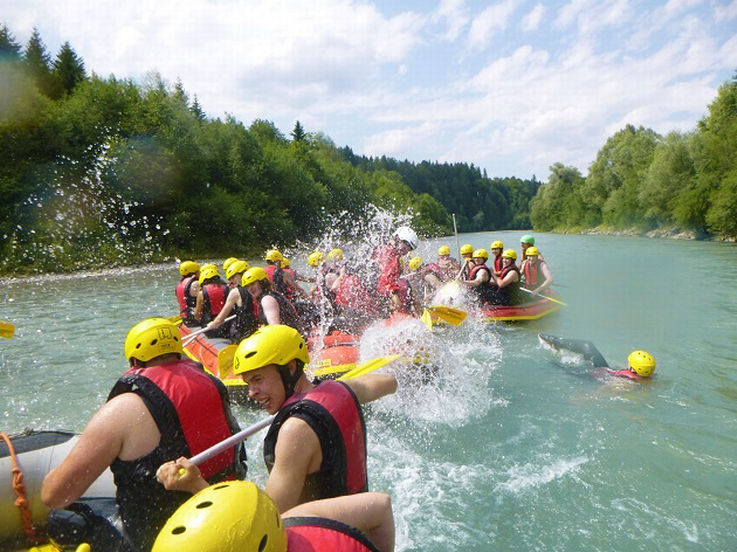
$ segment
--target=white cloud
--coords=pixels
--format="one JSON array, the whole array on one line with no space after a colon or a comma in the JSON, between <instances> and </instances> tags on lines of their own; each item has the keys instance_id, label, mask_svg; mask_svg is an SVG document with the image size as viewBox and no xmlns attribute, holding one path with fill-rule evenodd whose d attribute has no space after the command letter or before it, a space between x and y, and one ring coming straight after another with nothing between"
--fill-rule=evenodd
<instances>
[{"instance_id":1,"label":"white cloud","mask_svg":"<svg viewBox=\"0 0 737 552\"><path fill-rule=\"evenodd\" d=\"M717 4L714 7L715 18L717 22L722 22L734 19L737 19L737 0L733 0L726 5Z\"/></svg>"},{"instance_id":2,"label":"white cloud","mask_svg":"<svg viewBox=\"0 0 737 552\"><path fill-rule=\"evenodd\" d=\"M537 3L534 7L527 15L525 15L522 21L521 27L523 31L528 32L534 31L538 29L540 23L545 12L545 7L541 3Z\"/></svg>"},{"instance_id":3,"label":"white cloud","mask_svg":"<svg viewBox=\"0 0 737 552\"><path fill-rule=\"evenodd\" d=\"M468 37L468 47L472 50L477 50L484 49L492 40L496 32L503 31L507 27L509 18L517 6L518 0L504 0L504 1L490 6L483 10L472 22Z\"/></svg>"},{"instance_id":4,"label":"white cloud","mask_svg":"<svg viewBox=\"0 0 737 552\"><path fill-rule=\"evenodd\" d=\"M554 23L556 27L562 30L566 30L576 25L579 35L592 35L604 28L624 24L631 16L631 11L628 0L611 0L594 2L593 0L574 0L560 9Z\"/></svg>"},{"instance_id":5,"label":"white cloud","mask_svg":"<svg viewBox=\"0 0 737 552\"><path fill-rule=\"evenodd\" d=\"M465 4L465 0L441 0L440 4L431 18L433 22L444 21L447 25L447 30L443 35L443 39L453 42L459 37L469 20L468 9Z\"/></svg>"}]
</instances>

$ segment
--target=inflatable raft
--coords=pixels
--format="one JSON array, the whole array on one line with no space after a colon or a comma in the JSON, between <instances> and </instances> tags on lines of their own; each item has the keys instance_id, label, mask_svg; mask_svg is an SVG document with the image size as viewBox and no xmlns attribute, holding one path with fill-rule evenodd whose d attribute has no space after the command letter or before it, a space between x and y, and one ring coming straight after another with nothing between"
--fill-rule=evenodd
<instances>
[{"instance_id":1,"label":"inflatable raft","mask_svg":"<svg viewBox=\"0 0 737 552\"><path fill-rule=\"evenodd\" d=\"M33 525L37 527L45 527L49 509L41 502L41 486L46 475L61 463L71 450L79 438L77 434L65 431L29 431L16 435L11 435L10 439L15 455L15 462L7 444L0 439L0 550L18 550L25 541L24 526L19 508L15 504L18 497L14 484L13 468L16 463L23 476L23 482ZM115 489L112 474L108 468L86 491L84 497L97 499L114 497Z\"/></svg>"},{"instance_id":2,"label":"inflatable raft","mask_svg":"<svg viewBox=\"0 0 737 552\"><path fill-rule=\"evenodd\" d=\"M545 298L540 298L535 300L517 305L486 305L480 310L480 315L483 320L490 322L497 322L502 321L509 322L535 320L551 314L559 309L563 306Z\"/></svg>"}]
</instances>

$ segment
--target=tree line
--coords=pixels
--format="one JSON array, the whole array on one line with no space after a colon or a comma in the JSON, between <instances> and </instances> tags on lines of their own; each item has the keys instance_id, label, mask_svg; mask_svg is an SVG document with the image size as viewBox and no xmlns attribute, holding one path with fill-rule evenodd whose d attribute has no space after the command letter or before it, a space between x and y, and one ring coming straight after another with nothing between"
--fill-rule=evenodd
<instances>
[{"instance_id":1,"label":"tree line","mask_svg":"<svg viewBox=\"0 0 737 552\"><path fill-rule=\"evenodd\" d=\"M644 231L660 228L671 230L689 231L701 237L737 238L737 72L732 79L721 86L715 99L708 107L708 113L691 132L672 132L663 137L651 129L628 125L608 139L597 155L585 178L576 168L557 163L550 167L551 174L547 183L540 187L531 203L530 214L533 227L540 230L573 231L598 227L615 230L634 229Z\"/></svg>"},{"instance_id":2,"label":"tree line","mask_svg":"<svg viewBox=\"0 0 737 552\"><path fill-rule=\"evenodd\" d=\"M0 272L64 271L145 262L178 256L248 255L273 245L287 245L319 237L336 220L360 221L378 208L407 216L421 235L452 234L451 212L458 212L460 231L529 226L528 202L541 183L516 179L489 179L473 165L401 162L388 158L370 159L355 156L349 148L338 148L325 134L306 132L298 120L288 137L269 120L257 119L247 126L233 117L208 119L196 96L191 99L180 81L171 86L154 73L144 82L88 74L83 61L67 41L53 60L36 29L24 48L18 44L5 24L0 29L0 187Z\"/></svg>"}]
</instances>

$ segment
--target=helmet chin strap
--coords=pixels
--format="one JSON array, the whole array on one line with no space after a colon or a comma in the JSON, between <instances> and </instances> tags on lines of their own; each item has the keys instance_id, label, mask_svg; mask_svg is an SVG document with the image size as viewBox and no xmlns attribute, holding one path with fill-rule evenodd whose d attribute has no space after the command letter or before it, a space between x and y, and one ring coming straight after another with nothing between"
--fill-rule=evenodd
<instances>
[{"instance_id":1,"label":"helmet chin strap","mask_svg":"<svg viewBox=\"0 0 737 552\"><path fill-rule=\"evenodd\" d=\"M292 375L287 364L277 367L285 389L285 399L290 398L294 393L296 384L303 374L304 363L300 359L295 359L296 363L296 370Z\"/></svg>"}]
</instances>

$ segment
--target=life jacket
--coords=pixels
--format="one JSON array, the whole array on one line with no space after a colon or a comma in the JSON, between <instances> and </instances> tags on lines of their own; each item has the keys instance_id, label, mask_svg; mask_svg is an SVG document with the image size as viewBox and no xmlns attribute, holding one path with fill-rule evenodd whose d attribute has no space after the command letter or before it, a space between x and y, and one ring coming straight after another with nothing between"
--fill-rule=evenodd
<instances>
[{"instance_id":1,"label":"life jacket","mask_svg":"<svg viewBox=\"0 0 737 552\"><path fill-rule=\"evenodd\" d=\"M391 244L385 244L375 250L373 257L377 264L379 269L377 288L378 293L387 296L399 291L402 286L399 279L401 275L401 266L399 253Z\"/></svg>"},{"instance_id":2,"label":"life jacket","mask_svg":"<svg viewBox=\"0 0 737 552\"><path fill-rule=\"evenodd\" d=\"M254 312L261 323L265 325L269 323L268 322L260 304L264 296L270 296L275 298L279 307L280 323L292 327L301 333L303 332L302 322L294 306L280 293L273 290L264 293L263 297L258 301L259 305L254 302Z\"/></svg>"},{"instance_id":3,"label":"life jacket","mask_svg":"<svg viewBox=\"0 0 737 552\"><path fill-rule=\"evenodd\" d=\"M423 276L428 273L433 273L442 281L446 280L445 271L436 263L430 263L424 267Z\"/></svg>"},{"instance_id":4,"label":"life jacket","mask_svg":"<svg viewBox=\"0 0 737 552\"><path fill-rule=\"evenodd\" d=\"M192 284L197 280L196 276L193 274L180 280L176 288L175 292L180 308L180 316L186 325L194 325L198 323L194 318L194 310L196 303L196 297L192 297L190 293Z\"/></svg>"},{"instance_id":5,"label":"life jacket","mask_svg":"<svg viewBox=\"0 0 737 552\"><path fill-rule=\"evenodd\" d=\"M489 274L489 280L476 287L472 287L471 289L481 303L482 304L488 303L492 301L494 294L494 290L497 289L496 286L491 278L491 272L489 268L486 264L475 265L468 274L468 281L473 281L479 272L483 270L487 271Z\"/></svg>"},{"instance_id":6,"label":"life jacket","mask_svg":"<svg viewBox=\"0 0 737 552\"><path fill-rule=\"evenodd\" d=\"M644 378L638 375L630 370L626 369L620 370L607 370L607 375L628 379L635 381L644 381L650 378Z\"/></svg>"},{"instance_id":7,"label":"life jacket","mask_svg":"<svg viewBox=\"0 0 737 552\"><path fill-rule=\"evenodd\" d=\"M155 422L161 435L159 443L155 449L138 459L127 461L116 458L110 466L116 486L116 499L121 517L129 535L141 550L149 550L157 534L166 521L191 494L183 492L168 491L154 479L160 464L182 457L191 457L239 431L239 427L230 410L227 389L218 379L207 374L189 359L143 368L132 368L117 381L108 397L108 401L121 394L131 392L141 397ZM242 448L238 445L219 454L199 466L203 476L210 482L245 475L245 466L240 461Z\"/></svg>"},{"instance_id":8,"label":"life jacket","mask_svg":"<svg viewBox=\"0 0 737 552\"><path fill-rule=\"evenodd\" d=\"M502 280L512 271L517 272L518 276L518 280L502 288L498 288L497 293L503 305L515 305L523 303L527 299L520 290L521 284L519 280L519 269L514 263L502 269L499 279Z\"/></svg>"},{"instance_id":9,"label":"life jacket","mask_svg":"<svg viewBox=\"0 0 737 552\"><path fill-rule=\"evenodd\" d=\"M503 264L501 255L498 255L500 256L494 258L493 265L495 273L496 272L500 272L503 268Z\"/></svg>"},{"instance_id":10,"label":"life jacket","mask_svg":"<svg viewBox=\"0 0 737 552\"><path fill-rule=\"evenodd\" d=\"M366 535L356 528L343 523L337 520L318 517L292 517L283 519L288 541L287 552L319 552L323 551L358 552L379 552L375 545L370 541Z\"/></svg>"},{"instance_id":11,"label":"life jacket","mask_svg":"<svg viewBox=\"0 0 737 552\"><path fill-rule=\"evenodd\" d=\"M539 286L541 282L538 281L540 270L540 264L543 262L539 260L533 265L529 259L525 263L524 268L525 286L529 289L535 290Z\"/></svg>"},{"instance_id":12,"label":"life jacket","mask_svg":"<svg viewBox=\"0 0 737 552\"><path fill-rule=\"evenodd\" d=\"M238 285L235 289L239 292L241 300L241 306L236 305L233 310L235 317L230 328L230 338L233 343L240 343L241 340L249 336L257 330L259 326L259 318L256 314L254 308L254 302L250 293L242 286Z\"/></svg>"},{"instance_id":13,"label":"life jacket","mask_svg":"<svg viewBox=\"0 0 737 552\"><path fill-rule=\"evenodd\" d=\"M202 289L204 300L202 320L201 319L202 327L206 325L216 317L222 309L227 299L229 291L227 284L220 282L213 282L202 285Z\"/></svg>"},{"instance_id":14,"label":"life jacket","mask_svg":"<svg viewBox=\"0 0 737 552\"><path fill-rule=\"evenodd\" d=\"M359 277L354 274L346 273L341 280L339 287L335 292L335 304L342 307L346 307L350 309L371 315L378 314L377 306L373 296L369 292L362 282Z\"/></svg>"},{"instance_id":15,"label":"life jacket","mask_svg":"<svg viewBox=\"0 0 737 552\"><path fill-rule=\"evenodd\" d=\"M273 467L275 459L274 452L279 431L283 423L289 418L294 416L305 421L316 434L320 443L322 454L322 462L318 472L306 476L305 488L309 487L317 499L327 498L367 491L368 487L366 455L366 437L365 424L361 407L353 391L341 381L323 381L306 394L295 394L282 405L264 440L264 459L269 473Z\"/></svg>"}]
</instances>

